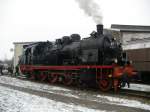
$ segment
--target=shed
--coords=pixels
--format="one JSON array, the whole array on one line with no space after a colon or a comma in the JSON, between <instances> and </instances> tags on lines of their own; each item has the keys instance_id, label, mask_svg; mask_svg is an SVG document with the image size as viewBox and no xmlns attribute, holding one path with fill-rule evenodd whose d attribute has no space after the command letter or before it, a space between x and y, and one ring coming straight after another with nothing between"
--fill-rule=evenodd
<instances>
[{"instance_id":1,"label":"shed","mask_svg":"<svg viewBox=\"0 0 150 112\"><path fill-rule=\"evenodd\" d=\"M112 24L111 27L112 29L116 29L120 31L121 35L121 43L123 44L123 48L126 50L133 49L150 48L150 26L133 25L124 25Z\"/></svg>"},{"instance_id":2,"label":"shed","mask_svg":"<svg viewBox=\"0 0 150 112\"><path fill-rule=\"evenodd\" d=\"M14 63L13 61L14 69L17 64L18 64L19 58L22 54L23 52L23 46L26 45L34 43L35 42L16 42L12 43L14 44Z\"/></svg>"},{"instance_id":3,"label":"shed","mask_svg":"<svg viewBox=\"0 0 150 112\"><path fill-rule=\"evenodd\" d=\"M145 76L143 75L145 78L143 78L144 80L147 79L149 80L150 78L149 72L150 73L150 42L150 26L146 26L132 25L122 25L112 24L111 27L112 29L116 29L120 30L121 35L120 39L123 45L123 49L126 51L128 56L130 60L132 60L134 66L136 70L141 72L142 74L146 74ZM149 76L149 78L147 77Z\"/></svg>"}]
</instances>

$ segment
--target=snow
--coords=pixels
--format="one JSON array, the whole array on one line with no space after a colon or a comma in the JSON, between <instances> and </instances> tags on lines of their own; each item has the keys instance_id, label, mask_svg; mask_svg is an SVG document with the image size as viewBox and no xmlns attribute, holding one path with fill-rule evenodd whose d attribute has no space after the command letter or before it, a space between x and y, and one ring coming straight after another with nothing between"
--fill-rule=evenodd
<instances>
[{"instance_id":1,"label":"snow","mask_svg":"<svg viewBox=\"0 0 150 112\"><path fill-rule=\"evenodd\" d=\"M137 90L150 92L150 86L149 85L139 84L130 84L131 87L129 88L125 87L122 89L126 89Z\"/></svg>"},{"instance_id":2,"label":"snow","mask_svg":"<svg viewBox=\"0 0 150 112\"><path fill-rule=\"evenodd\" d=\"M68 93L72 91L63 87L59 87L54 85L48 85L40 83L33 82L21 80L20 82L20 79L13 78L9 77L1 76L0 81L0 83L3 83L12 85L22 87L31 89L45 92L58 94L60 95L69 96L75 98L79 98L79 97L70 93Z\"/></svg>"},{"instance_id":3,"label":"snow","mask_svg":"<svg viewBox=\"0 0 150 112\"><path fill-rule=\"evenodd\" d=\"M0 83L8 84L21 87L27 88L40 91L51 93L62 95L69 97L71 97L79 99L85 99L87 100L99 102L109 104L119 105L124 106L137 108L141 109L150 110L150 105L148 104L143 103L137 100L133 100L129 99L114 97L105 95L95 94L94 94L89 97L89 94L83 91L81 92L76 91L78 90L73 90L67 89L63 87L58 87L58 86L42 84L28 81L26 81L14 78L3 76L1 76L0 79ZM139 85L134 85L135 87ZM147 86L146 86L144 87L149 87Z\"/></svg>"},{"instance_id":4,"label":"snow","mask_svg":"<svg viewBox=\"0 0 150 112\"><path fill-rule=\"evenodd\" d=\"M112 104L120 105L129 107L133 107L147 110L150 110L150 105L141 103L141 102L134 100L129 100L127 99L114 97L108 96L97 95L97 97L105 99L106 103L108 102Z\"/></svg>"},{"instance_id":5,"label":"snow","mask_svg":"<svg viewBox=\"0 0 150 112\"><path fill-rule=\"evenodd\" d=\"M1 76L0 79L0 83L3 83L12 85L20 87L27 88L31 89L45 92L58 94L60 95L69 96L75 98L79 98L79 97L68 92L71 92L71 90L65 88L52 85L48 85L40 83L33 82L27 81L22 80L10 77Z\"/></svg>"},{"instance_id":6,"label":"snow","mask_svg":"<svg viewBox=\"0 0 150 112\"><path fill-rule=\"evenodd\" d=\"M71 90L64 88L52 85L54 86L51 85L48 85L40 83L33 82L21 80L20 82L20 79L18 79L10 77L1 76L0 81L0 83L4 83L14 85L16 86L29 88L34 89L38 88L38 90L43 90L50 91L48 90L53 91L51 90L58 91L69 91L67 92L71 91Z\"/></svg>"},{"instance_id":7,"label":"snow","mask_svg":"<svg viewBox=\"0 0 150 112\"><path fill-rule=\"evenodd\" d=\"M0 86L0 112L107 112L104 110L98 110L92 109L85 107L80 106L71 104L67 104L60 102L56 102L58 101L51 100L41 97L34 95L30 95L32 94L25 93L15 90L10 89Z\"/></svg>"}]
</instances>

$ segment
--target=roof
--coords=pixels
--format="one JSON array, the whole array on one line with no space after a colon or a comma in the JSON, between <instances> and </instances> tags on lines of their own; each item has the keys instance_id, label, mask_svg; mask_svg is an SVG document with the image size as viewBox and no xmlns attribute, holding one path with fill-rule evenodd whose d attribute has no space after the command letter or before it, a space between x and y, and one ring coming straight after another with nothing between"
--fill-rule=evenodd
<instances>
[{"instance_id":1,"label":"roof","mask_svg":"<svg viewBox=\"0 0 150 112\"><path fill-rule=\"evenodd\" d=\"M13 44L29 44L41 42L43 41L34 41L32 42L13 42Z\"/></svg>"},{"instance_id":2,"label":"roof","mask_svg":"<svg viewBox=\"0 0 150 112\"><path fill-rule=\"evenodd\" d=\"M127 32L150 32L150 26L134 25L124 25L116 24L112 24L111 27L113 29L119 29L120 31Z\"/></svg>"}]
</instances>

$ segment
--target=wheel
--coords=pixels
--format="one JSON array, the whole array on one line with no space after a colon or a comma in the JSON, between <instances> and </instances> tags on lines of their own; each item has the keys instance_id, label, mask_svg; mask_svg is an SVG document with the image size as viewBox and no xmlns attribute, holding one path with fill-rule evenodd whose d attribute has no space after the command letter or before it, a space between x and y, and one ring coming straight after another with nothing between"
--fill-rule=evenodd
<instances>
[{"instance_id":1,"label":"wheel","mask_svg":"<svg viewBox=\"0 0 150 112\"><path fill-rule=\"evenodd\" d=\"M112 87L112 80L110 79L104 79L99 81L99 86L100 90L106 92L104 91L109 91Z\"/></svg>"},{"instance_id":2,"label":"wheel","mask_svg":"<svg viewBox=\"0 0 150 112\"><path fill-rule=\"evenodd\" d=\"M52 84L57 82L58 80L58 75L56 74L48 74L48 82Z\"/></svg>"},{"instance_id":3,"label":"wheel","mask_svg":"<svg viewBox=\"0 0 150 112\"><path fill-rule=\"evenodd\" d=\"M36 80L36 76L35 72L30 72L29 75L29 79L32 80Z\"/></svg>"},{"instance_id":4,"label":"wheel","mask_svg":"<svg viewBox=\"0 0 150 112\"><path fill-rule=\"evenodd\" d=\"M42 82L46 80L47 76L47 74L43 72L39 72L37 75L37 79L40 81L42 81Z\"/></svg>"},{"instance_id":5,"label":"wheel","mask_svg":"<svg viewBox=\"0 0 150 112\"><path fill-rule=\"evenodd\" d=\"M72 74L65 74L63 82L65 86L66 85L68 86L71 85L73 83Z\"/></svg>"}]
</instances>

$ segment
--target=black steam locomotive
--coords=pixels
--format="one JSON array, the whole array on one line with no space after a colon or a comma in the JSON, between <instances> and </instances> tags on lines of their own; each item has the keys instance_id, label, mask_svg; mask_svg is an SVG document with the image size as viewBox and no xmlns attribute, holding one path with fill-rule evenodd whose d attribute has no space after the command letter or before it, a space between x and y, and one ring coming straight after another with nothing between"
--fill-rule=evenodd
<instances>
[{"instance_id":1,"label":"black steam locomotive","mask_svg":"<svg viewBox=\"0 0 150 112\"><path fill-rule=\"evenodd\" d=\"M92 32L88 38L81 39L80 34L73 34L70 36L65 36L60 39L58 39L54 42L39 42L27 45L24 46L24 50L23 54L20 59L19 63L20 71L24 74L26 74L29 78L34 79L44 80L48 79L52 83L58 82L62 82L70 86L73 82L77 82L78 84L95 85L99 85L101 90L106 91L112 88L116 88L120 87L121 83L121 76L128 72L128 76L133 76L133 70L131 65L127 59L126 53L123 52L121 44L118 40L109 33L103 33L103 25L97 25L97 32Z\"/></svg>"}]
</instances>

